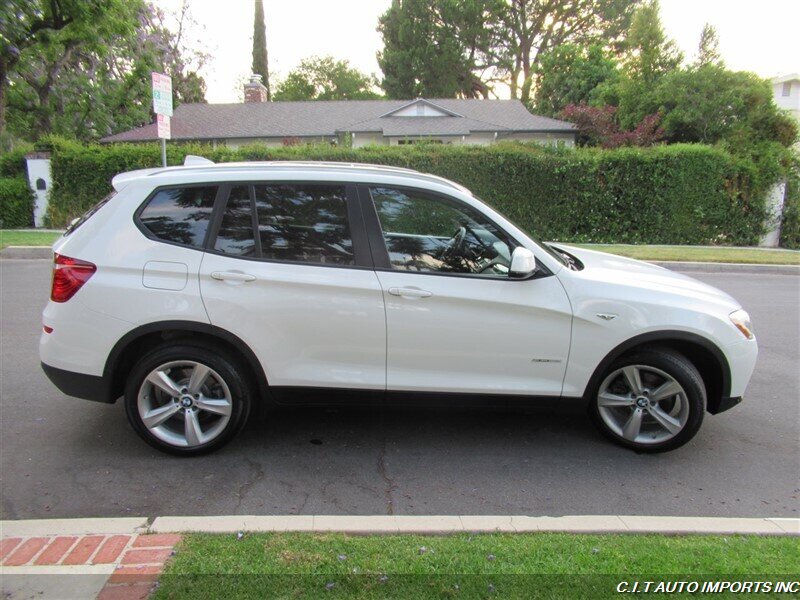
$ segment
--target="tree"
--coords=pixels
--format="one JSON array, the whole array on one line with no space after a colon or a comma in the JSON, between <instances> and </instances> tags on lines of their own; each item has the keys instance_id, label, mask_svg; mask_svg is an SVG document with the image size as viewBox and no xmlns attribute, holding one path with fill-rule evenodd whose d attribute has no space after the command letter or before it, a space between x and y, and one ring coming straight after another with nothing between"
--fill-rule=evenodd
<instances>
[{"instance_id":1,"label":"tree","mask_svg":"<svg viewBox=\"0 0 800 600\"><path fill-rule=\"evenodd\" d=\"M503 35L499 36L500 44L494 51L500 58L509 77L512 97L528 103L535 80L536 70L542 56L557 47L567 43L582 45L597 43L613 47L619 45L640 0L509 0L500 16Z\"/></svg>"},{"instance_id":2,"label":"tree","mask_svg":"<svg viewBox=\"0 0 800 600\"><path fill-rule=\"evenodd\" d=\"M303 60L297 68L288 74L284 80L278 83L273 99L277 101L318 100L351 100L380 98L379 94L374 91L377 84L376 78L364 74L349 65L347 60L335 60L332 56L312 57Z\"/></svg>"},{"instance_id":3,"label":"tree","mask_svg":"<svg viewBox=\"0 0 800 600\"><path fill-rule=\"evenodd\" d=\"M263 0L255 0L254 32L253 37L252 64L252 73L261 75L263 85L267 88L267 101L271 100L271 93L268 64L268 54L266 38L265 18L263 4Z\"/></svg>"},{"instance_id":4,"label":"tree","mask_svg":"<svg viewBox=\"0 0 800 600\"><path fill-rule=\"evenodd\" d=\"M151 113L150 72L155 71L167 73L173 78L173 91L176 102L204 102L205 83L197 73L206 56L189 50L185 41L193 28L186 1L177 15L166 15L148 3L130 1L123 4L127 12L107 13L96 20L90 37L77 37L67 29L55 33L26 49L20 56L8 93L8 124L10 130L27 139L35 139L50 132L82 139L92 139L149 122ZM120 28L117 20L125 21L126 27Z\"/></svg>"},{"instance_id":5,"label":"tree","mask_svg":"<svg viewBox=\"0 0 800 600\"><path fill-rule=\"evenodd\" d=\"M719 51L719 39L716 31L714 27L706 23L702 29L698 50L698 54L696 62L696 66L717 65L723 65Z\"/></svg>"},{"instance_id":6,"label":"tree","mask_svg":"<svg viewBox=\"0 0 800 600\"><path fill-rule=\"evenodd\" d=\"M579 128L578 145L600 146L607 148L615 148L623 146L650 146L656 144L664 138L664 132L660 125L661 117L657 113L645 116L632 130L622 130L616 118L617 108L609 105L598 107L589 106L585 104L569 104L558 116L575 124Z\"/></svg>"},{"instance_id":7,"label":"tree","mask_svg":"<svg viewBox=\"0 0 800 600\"><path fill-rule=\"evenodd\" d=\"M773 141L789 147L794 141L797 133L796 126L791 118L781 112L775 104L770 84L751 73L730 71L719 65L708 64L703 66L674 71L664 76L657 87L644 100L643 110L658 111L663 115L663 125L669 142L689 142L714 143L725 140L735 140L739 143L752 144L761 141Z\"/></svg>"},{"instance_id":8,"label":"tree","mask_svg":"<svg viewBox=\"0 0 800 600\"><path fill-rule=\"evenodd\" d=\"M382 86L390 98L407 99L418 97L488 97L491 90L491 71L498 63L491 53L503 4L501 0L393 0L390 8L380 17L378 29L383 38L384 48L377 56L379 65L384 75Z\"/></svg>"},{"instance_id":9,"label":"tree","mask_svg":"<svg viewBox=\"0 0 800 600\"><path fill-rule=\"evenodd\" d=\"M585 44L598 42L611 47L619 42L627 27L637 0L393 0L392 5L380 19L379 28L385 47L377 57L384 76L383 87L391 98L407 98L420 96L469 97L488 97L495 83L502 82L510 85L512 97L529 102L540 57L555 48L566 43Z\"/></svg>"},{"instance_id":10,"label":"tree","mask_svg":"<svg viewBox=\"0 0 800 600\"><path fill-rule=\"evenodd\" d=\"M38 43L47 43L55 33L63 31L73 40L89 39L98 21L113 22L108 16L120 12L124 13L126 9L125 0L4 0L0 10L0 134L4 131L6 123L6 96L10 76L15 70L22 54L26 49ZM122 25L124 21L117 21L116 25Z\"/></svg>"},{"instance_id":11,"label":"tree","mask_svg":"<svg viewBox=\"0 0 800 600\"><path fill-rule=\"evenodd\" d=\"M565 106L591 103L595 95L595 89L602 84L616 81L619 76L616 63L600 45L595 44L585 48L574 44L564 44L553 49L542 56L536 74L538 84L532 106L535 113L555 117Z\"/></svg>"},{"instance_id":12,"label":"tree","mask_svg":"<svg viewBox=\"0 0 800 600\"><path fill-rule=\"evenodd\" d=\"M626 40L626 47L628 56L626 66L628 74L632 79L647 85L653 85L663 75L678 68L683 60L683 56L673 41L667 38L662 25L659 14L660 6L658 0L650 0L635 11Z\"/></svg>"}]
</instances>

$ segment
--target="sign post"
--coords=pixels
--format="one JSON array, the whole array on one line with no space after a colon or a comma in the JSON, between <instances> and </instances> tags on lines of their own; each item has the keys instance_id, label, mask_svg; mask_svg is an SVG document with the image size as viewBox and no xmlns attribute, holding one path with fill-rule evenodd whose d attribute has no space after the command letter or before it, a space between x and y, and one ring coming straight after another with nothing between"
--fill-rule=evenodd
<instances>
[{"instance_id":1,"label":"sign post","mask_svg":"<svg viewBox=\"0 0 800 600\"><path fill-rule=\"evenodd\" d=\"M156 115L157 127L157 134L161 141L161 145L162 163L165 168L167 166L166 155L166 140L171 138L170 118L173 114L172 97L172 84L169 76L154 72L152 72L152 83L153 109Z\"/></svg>"}]
</instances>

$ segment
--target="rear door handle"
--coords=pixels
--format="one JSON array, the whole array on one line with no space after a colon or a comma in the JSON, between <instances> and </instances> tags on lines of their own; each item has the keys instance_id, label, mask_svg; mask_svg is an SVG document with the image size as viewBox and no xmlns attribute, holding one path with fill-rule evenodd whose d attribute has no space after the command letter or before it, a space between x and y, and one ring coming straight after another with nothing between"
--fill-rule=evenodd
<instances>
[{"instance_id":1,"label":"rear door handle","mask_svg":"<svg viewBox=\"0 0 800 600\"><path fill-rule=\"evenodd\" d=\"M248 282L257 279L254 275L236 271L226 271L222 272L216 271L211 273L211 277L216 280L227 281Z\"/></svg>"},{"instance_id":2,"label":"rear door handle","mask_svg":"<svg viewBox=\"0 0 800 600\"><path fill-rule=\"evenodd\" d=\"M424 298L431 297L433 294L429 291L416 288L411 288L405 287L401 288L397 287L393 287L388 289L389 294L402 297L411 298Z\"/></svg>"}]
</instances>

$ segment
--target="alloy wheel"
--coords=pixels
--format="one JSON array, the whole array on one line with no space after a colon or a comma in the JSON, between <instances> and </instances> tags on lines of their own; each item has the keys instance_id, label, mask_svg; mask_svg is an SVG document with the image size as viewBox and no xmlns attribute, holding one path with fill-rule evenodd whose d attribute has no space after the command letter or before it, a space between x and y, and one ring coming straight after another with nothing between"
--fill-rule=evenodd
<instances>
[{"instance_id":1,"label":"alloy wheel","mask_svg":"<svg viewBox=\"0 0 800 600\"><path fill-rule=\"evenodd\" d=\"M628 365L614 371L606 377L600 386L597 397L597 404L599 415L607 427L617 435L630 442L641 444L657 444L672 439L682 431L689 419L690 408L686 392L677 380L667 373L657 368L645 365Z\"/></svg>"},{"instance_id":2,"label":"alloy wheel","mask_svg":"<svg viewBox=\"0 0 800 600\"><path fill-rule=\"evenodd\" d=\"M152 370L143 380L138 392L137 405L139 416L150 433L164 442L177 447L194 447L209 443L218 437L224 430L231 418L233 404L230 389L222 377L207 365L192 360L182 360L165 363Z\"/></svg>"}]
</instances>

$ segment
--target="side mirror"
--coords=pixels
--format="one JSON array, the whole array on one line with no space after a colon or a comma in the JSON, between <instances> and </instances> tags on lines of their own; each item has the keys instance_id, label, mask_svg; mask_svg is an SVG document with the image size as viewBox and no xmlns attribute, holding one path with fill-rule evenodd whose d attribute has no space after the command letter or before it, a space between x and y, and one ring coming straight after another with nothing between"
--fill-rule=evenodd
<instances>
[{"instance_id":1,"label":"side mirror","mask_svg":"<svg viewBox=\"0 0 800 600\"><path fill-rule=\"evenodd\" d=\"M509 270L509 276L513 278L525 278L533 274L536 269L536 260L534 254L526 248L520 246L514 249L511 259L511 264Z\"/></svg>"}]
</instances>

